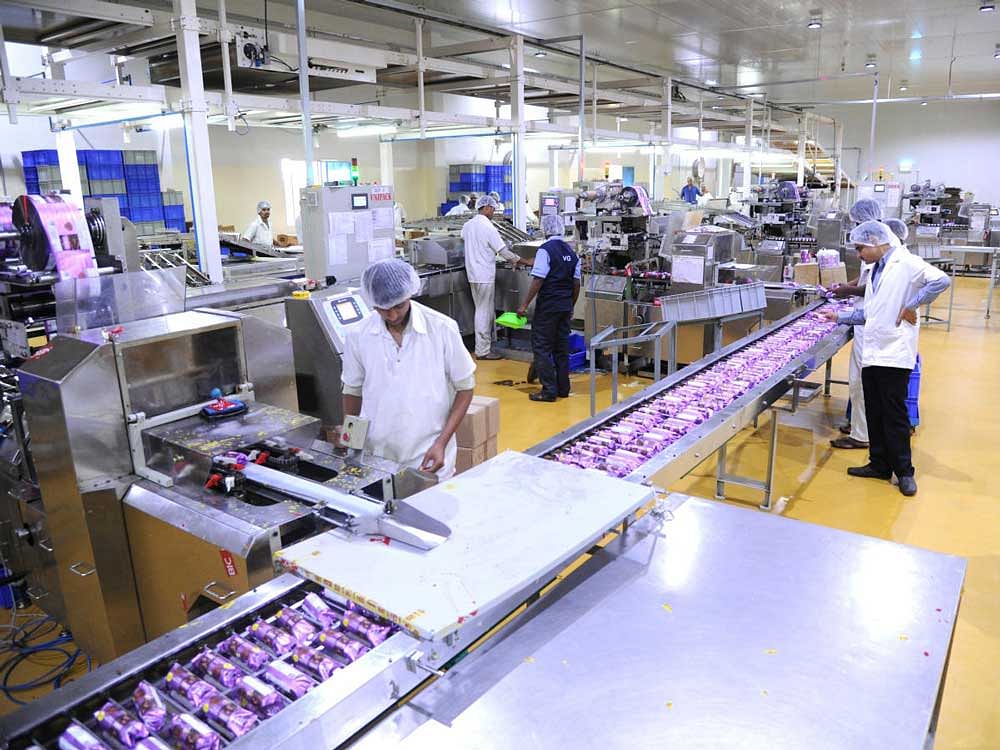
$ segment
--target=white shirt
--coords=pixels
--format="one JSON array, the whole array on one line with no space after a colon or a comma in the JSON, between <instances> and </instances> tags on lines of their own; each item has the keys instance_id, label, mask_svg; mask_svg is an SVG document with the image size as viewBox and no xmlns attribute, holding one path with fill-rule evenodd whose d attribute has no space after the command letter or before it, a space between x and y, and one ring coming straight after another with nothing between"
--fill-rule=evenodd
<instances>
[{"instance_id":1,"label":"white shirt","mask_svg":"<svg viewBox=\"0 0 1000 750\"><path fill-rule=\"evenodd\" d=\"M924 286L933 281L948 278L944 272L930 265L920 258L896 247L886 261L873 287L870 271L865 288L864 308L865 322L862 339L863 343L862 367L877 366L911 369L915 366L919 331L919 322L915 325L903 320L897 327L896 322L901 310Z\"/></svg>"},{"instance_id":2,"label":"white shirt","mask_svg":"<svg viewBox=\"0 0 1000 750\"><path fill-rule=\"evenodd\" d=\"M345 343L342 377L345 393L361 393L362 400L361 417L370 420L368 447L373 454L402 465L418 468L424 456L443 430L457 390L471 390L474 386L475 363L465 348L455 320L411 300L410 320L402 336L402 345L398 346L379 315L373 312L360 323L350 328ZM456 440L453 435L446 446L444 467L437 473L440 479L448 479L454 472L457 453Z\"/></svg>"},{"instance_id":3,"label":"white shirt","mask_svg":"<svg viewBox=\"0 0 1000 750\"><path fill-rule=\"evenodd\" d=\"M242 235L243 239L251 243L268 246L273 245L273 235L270 226L258 215L249 225Z\"/></svg>"},{"instance_id":4,"label":"white shirt","mask_svg":"<svg viewBox=\"0 0 1000 750\"><path fill-rule=\"evenodd\" d=\"M468 206L460 202L457 205L452 207L445 215L448 216L457 216L466 214L471 212Z\"/></svg>"},{"instance_id":5,"label":"white shirt","mask_svg":"<svg viewBox=\"0 0 1000 750\"><path fill-rule=\"evenodd\" d=\"M478 214L463 225L461 234L464 244L465 264L469 283L495 284L496 270L496 257L498 253L507 260L512 262L517 260L518 256L508 250L496 227L484 214Z\"/></svg>"}]
</instances>

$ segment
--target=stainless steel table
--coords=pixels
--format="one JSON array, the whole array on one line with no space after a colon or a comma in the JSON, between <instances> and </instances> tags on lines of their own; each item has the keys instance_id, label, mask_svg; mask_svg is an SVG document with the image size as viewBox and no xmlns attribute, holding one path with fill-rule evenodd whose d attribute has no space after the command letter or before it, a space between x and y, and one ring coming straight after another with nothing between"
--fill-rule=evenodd
<instances>
[{"instance_id":1,"label":"stainless steel table","mask_svg":"<svg viewBox=\"0 0 1000 750\"><path fill-rule=\"evenodd\" d=\"M668 500L677 508L659 520L649 515L570 577L530 614L452 668L447 675L383 720L357 747L382 748L398 741L403 748L475 747L479 750L519 748L795 748L912 748L924 748L935 721L966 568L964 559L716 503L674 495Z\"/></svg>"}]
</instances>

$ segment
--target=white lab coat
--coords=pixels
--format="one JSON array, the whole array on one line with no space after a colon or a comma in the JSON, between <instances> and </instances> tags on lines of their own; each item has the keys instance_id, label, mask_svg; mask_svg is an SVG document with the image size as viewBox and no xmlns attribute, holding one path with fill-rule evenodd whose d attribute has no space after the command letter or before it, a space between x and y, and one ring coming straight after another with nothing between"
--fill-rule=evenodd
<instances>
[{"instance_id":1,"label":"white lab coat","mask_svg":"<svg viewBox=\"0 0 1000 750\"><path fill-rule=\"evenodd\" d=\"M268 246L273 245L273 236L271 227L258 215L248 226L242 235L243 239L251 243Z\"/></svg>"},{"instance_id":2,"label":"white lab coat","mask_svg":"<svg viewBox=\"0 0 1000 750\"><path fill-rule=\"evenodd\" d=\"M875 366L912 369L916 362L919 328L919 321L916 326L904 320L897 326L896 321L904 305L910 301L923 286L932 281L948 277L944 272L930 265L920 258L907 252L905 248L896 247L878 277L876 289L873 285L869 274L864 301L865 321L862 338L862 363L864 367Z\"/></svg>"},{"instance_id":3,"label":"white lab coat","mask_svg":"<svg viewBox=\"0 0 1000 750\"><path fill-rule=\"evenodd\" d=\"M466 270L470 283L495 283L496 271L496 257L498 253L507 260L512 262L517 260L518 256L508 250L496 227L485 215L480 213L464 224L461 234L463 240Z\"/></svg>"},{"instance_id":4,"label":"white lab coat","mask_svg":"<svg viewBox=\"0 0 1000 750\"><path fill-rule=\"evenodd\" d=\"M457 216L467 214L471 212L468 206L460 202L455 206L452 207L444 216Z\"/></svg>"},{"instance_id":5,"label":"white lab coat","mask_svg":"<svg viewBox=\"0 0 1000 750\"><path fill-rule=\"evenodd\" d=\"M402 338L402 347L398 347L379 315L375 312L348 330L343 358L342 382L346 388L361 389L362 399L361 417L371 421L366 445L373 454L402 465L418 468L424 456L444 428L458 388L471 390L476 366L463 344L457 324L448 317L411 300L411 318ZM444 467L438 472L439 479L446 479L454 473L457 453L456 440L453 435L446 447Z\"/></svg>"},{"instance_id":6,"label":"white lab coat","mask_svg":"<svg viewBox=\"0 0 1000 750\"><path fill-rule=\"evenodd\" d=\"M850 437L857 441L866 443L869 441L862 377L864 342L864 325L854 326L854 335L850 360L848 382L851 405L851 428ZM866 287L871 266L862 261L857 286ZM864 297L855 297L854 310L864 309Z\"/></svg>"}]
</instances>

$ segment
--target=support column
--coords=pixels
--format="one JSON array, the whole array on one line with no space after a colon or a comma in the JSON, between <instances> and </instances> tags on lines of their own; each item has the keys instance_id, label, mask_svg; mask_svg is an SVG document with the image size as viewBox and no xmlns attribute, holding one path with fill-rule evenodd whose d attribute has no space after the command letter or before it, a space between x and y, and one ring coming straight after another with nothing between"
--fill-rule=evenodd
<instances>
[{"instance_id":1,"label":"support column","mask_svg":"<svg viewBox=\"0 0 1000 750\"><path fill-rule=\"evenodd\" d=\"M75 205L81 208L83 207L83 197L77 155L74 130L63 130L56 133L56 143L58 155L62 188L69 191Z\"/></svg>"},{"instance_id":2,"label":"support column","mask_svg":"<svg viewBox=\"0 0 1000 750\"><path fill-rule=\"evenodd\" d=\"M663 165L663 175L656 178L661 185L661 195L663 199L669 199L670 193L668 182L669 176L672 172L672 117L673 113L672 94L672 77L668 77L663 82L661 97L663 138L666 144Z\"/></svg>"},{"instance_id":3,"label":"support column","mask_svg":"<svg viewBox=\"0 0 1000 750\"><path fill-rule=\"evenodd\" d=\"M295 7L295 27L298 34L299 60L299 97L302 109L302 142L305 147L306 167L306 185L316 185L315 162L313 155L313 142L312 113L309 108L309 53L306 40L306 0L296 0Z\"/></svg>"},{"instance_id":4,"label":"support column","mask_svg":"<svg viewBox=\"0 0 1000 750\"><path fill-rule=\"evenodd\" d=\"M586 55L585 38L581 34L580 39L579 68L579 108L577 142L577 181L583 181L585 166L584 133L586 90L585 72L586 68ZM558 186L558 182L552 182L550 187ZM556 155L556 166L558 163L558 155Z\"/></svg>"},{"instance_id":5,"label":"support column","mask_svg":"<svg viewBox=\"0 0 1000 750\"><path fill-rule=\"evenodd\" d=\"M379 154L380 182L382 185L389 186L393 185L394 179L394 167L393 144L391 141L379 142Z\"/></svg>"},{"instance_id":6,"label":"support column","mask_svg":"<svg viewBox=\"0 0 1000 750\"><path fill-rule=\"evenodd\" d=\"M805 150L806 142L806 115L800 115L799 119L798 138L797 161L797 177L796 184L801 187L804 185Z\"/></svg>"},{"instance_id":7,"label":"support column","mask_svg":"<svg viewBox=\"0 0 1000 750\"><path fill-rule=\"evenodd\" d=\"M872 180L874 173L874 156L876 135L877 115L877 107L879 88L879 78L877 72L874 77L871 117L869 146L867 164L867 178Z\"/></svg>"},{"instance_id":8,"label":"support column","mask_svg":"<svg viewBox=\"0 0 1000 750\"><path fill-rule=\"evenodd\" d=\"M193 216L195 238L201 270L208 275L213 283L222 283L223 277L218 232L218 225L207 119L208 107L205 99L196 0L174 0L175 23L182 94L182 105Z\"/></svg>"},{"instance_id":9,"label":"support column","mask_svg":"<svg viewBox=\"0 0 1000 750\"><path fill-rule=\"evenodd\" d=\"M424 78L425 68L425 63L423 50L424 32L424 19L419 18L415 19L416 41L418 94L419 123L420 135L421 139L425 138L426 134L425 113L426 109L425 98L425 82Z\"/></svg>"},{"instance_id":10,"label":"support column","mask_svg":"<svg viewBox=\"0 0 1000 750\"><path fill-rule=\"evenodd\" d=\"M650 190L649 195L652 201L659 200L657 188L657 183L655 178L656 168L656 148L653 144L650 148L648 168L649 180L649 186ZM649 133L651 142L655 140L655 123L649 123Z\"/></svg>"},{"instance_id":11,"label":"support column","mask_svg":"<svg viewBox=\"0 0 1000 750\"><path fill-rule=\"evenodd\" d=\"M524 41L522 36L515 35L510 49L511 61L511 86L510 90L513 154L512 186L513 190L513 224L523 232L527 225L526 201L527 193L527 184L526 175L527 163L525 145L526 128L525 123L525 104Z\"/></svg>"},{"instance_id":12,"label":"support column","mask_svg":"<svg viewBox=\"0 0 1000 750\"><path fill-rule=\"evenodd\" d=\"M559 150L550 147L549 152L549 170L548 187L559 187ZM581 156L582 152L577 150L577 159Z\"/></svg>"},{"instance_id":13,"label":"support column","mask_svg":"<svg viewBox=\"0 0 1000 750\"><path fill-rule=\"evenodd\" d=\"M591 142L596 144L597 139L598 117L598 66L595 62L592 67L592 74L593 78L592 85L592 123Z\"/></svg>"},{"instance_id":14,"label":"support column","mask_svg":"<svg viewBox=\"0 0 1000 750\"><path fill-rule=\"evenodd\" d=\"M841 182L842 162L843 140L843 125L838 119L834 124L834 172L835 178L834 193L839 207L841 195Z\"/></svg>"},{"instance_id":15,"label":"support column","mask_svg":"<svg viewBox=\"0 0 1000 750\"><path fill-rule=\"evenodd\" d=\"M232 37L228 27L226 4L225 0L219 0L218 6L219 20L219 36L223 75L224 93L223 101L227 122L227 128L229 132L236 132L235 122L236 108L232 96L233 92L232 83L231 66L229 54L229 43Z\"/></svg>"},{"instance_id":16,"label":"support column","mask_svg":"<svg viewBox=\"0 0 1000 750\"><path fill-rule=\"evenodd\" d=\"M13 75L11 75L4 34L2 24L0 24L0 82L4 99L7 103L8 117L10 124L17 124L17 116L16 105L19 99L14 87Z\"/></svg>"},{"instance_id":17,"label":"support column","mask_svg":"<svg viewBox=\"0 0 1000 750\"><path fill-rule=\"evenodd\" d=\"M750 196L749 189L752 183L752 148L753 130L754 102L752 98L748 98L745 126L745 134L742 182L741 188L743 188L743 199L748 200Z\"/></svg>"}]
</instances>

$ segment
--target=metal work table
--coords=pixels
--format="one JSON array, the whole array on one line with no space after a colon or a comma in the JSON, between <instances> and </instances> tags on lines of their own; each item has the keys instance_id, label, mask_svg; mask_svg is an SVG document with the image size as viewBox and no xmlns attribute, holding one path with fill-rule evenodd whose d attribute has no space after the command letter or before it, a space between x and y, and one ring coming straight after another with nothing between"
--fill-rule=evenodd
<instances>
[{"instance_id":1,"label":"metal work table","mask_svg":"<svg viewBox=\"0 0 1000 750\"><path fill-rule=\"evenodd\" d=\"M935 725L966 568L964 559L684 496L671 495L661 520L651 515L643 519L568 578L534 610L452 668L447 675L381 721L356 748L382 748L399 741L401 748L475 747L479 750L552 747L779 748L923 748ZM781 549L782 565L774 566L775 549Z\"/></svg>"},{"instance_id":2,"label":"metal work table","mask_svg":"<svg viewBox=\"0 0 1000 750\"><path fill-rule=\"evenodd\" d=\"M987 246L951 245L942 245L939 249L943 252L962 256L962 262L952 258L951 271L951 288L949 295L947 320L939 321L930 317L928 304L922 319L931 323L947 323L947 331L950 331L954 300L955 281L958 265L964 262L965 256L971 253L986 254L990 255L990 274L988 284L988 290L985 314L985 319L990 320L994 290L1000 281L1000 248Z\"/></svg>"}]
</instances>

